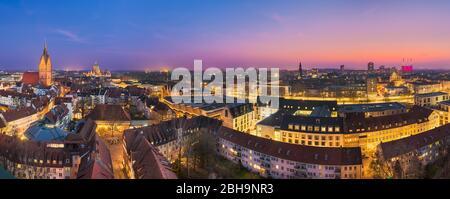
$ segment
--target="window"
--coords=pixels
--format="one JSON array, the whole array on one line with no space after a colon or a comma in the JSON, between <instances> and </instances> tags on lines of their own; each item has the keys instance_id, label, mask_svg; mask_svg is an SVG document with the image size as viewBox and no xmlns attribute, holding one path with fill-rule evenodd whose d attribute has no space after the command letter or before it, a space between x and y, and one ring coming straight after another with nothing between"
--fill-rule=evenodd
<instances>
[{"instance_id":1,"label":"window","mask_svg":"<svg viewBox=\"0 0 450 199\"><path fill-rule=\"evenodd\" d=\"M320 127L319 126L315 126L314 129L314 131L319 132L320 131Z\"/></svg>"},{"instance_id":2,"label":"window","mask_svg":"<svg viewBox=\"0 0 450 199\"><path fill-rule=\"evenodd\" d=\"M335 127L335 132L340 132L340 127Z\"/></svg>"}]
</instances>

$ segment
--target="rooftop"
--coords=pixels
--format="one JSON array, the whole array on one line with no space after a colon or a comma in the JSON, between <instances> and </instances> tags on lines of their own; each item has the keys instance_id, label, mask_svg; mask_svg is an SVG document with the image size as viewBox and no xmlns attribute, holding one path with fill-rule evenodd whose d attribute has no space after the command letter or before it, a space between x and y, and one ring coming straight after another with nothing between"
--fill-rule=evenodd
<instances>
[{"instance_id":1,"label":"rooftop","mask_svg":"<svg viewBox=\"0 0 450 199\"><path fill-rule=\"evenodd\" d=\"M67 136L69 133L57 127L51 128L41 123L39 123L27 129L26 133L25 131L25 135L29 140L40 141L64 141Z\"/></svg>"},{"instance_id":2,"label":"rooftop","mask_svg":"<svg viewBox=\"0 0 450 199\"><path fill-rule=\"evenodd\" d=\"M338 112L347 112L345 113L352 112L375 112L388 110L401 109L405 109L407 108L403 105L397 102L392 102L388 103L383 103L365 104L361 104L343 105L339 105L338 110Z\"/></svg>"},{"instance_id":3,"label":"rooftop","mask_svg":"<svg viewBox=\"0 0 450 199\"><path fill-rule=\"evenodd\" d=\"M441 140L450 136L450 124L445 125L429 131L414 135L401 139L390 142L382 143L381 142L380 147L383 153L383 158L388 159L416 150L440 140Z\"/></svg>"},{"instance_id":4,"label":"rooftop","mask_svg":"<svg viewBox=\"0 0 450 199\"><path fill-rule=\"evenodd\" d=\"M443 101L439 103L442 104L450 106L450 100L446 100L448 101Z\"/></svg>"},{"instance_id":5,"label":"rooftop","mask_svg":"<svg viewBox=\"0 0 450 199\"><path fill-rule=\"evenodd\" d=\"M102 139L96 136L96 141L94 147L95 147L93 155L82 158L80 165L80 167L77 178L80 179L114 179L114 177L112 165L112 161L109 149L108 148Z\"/></svg>"},{"instance_id":6,"label":"rooftop","mask_svg":"<svg viewBox=\"0 0 450 199\"><path fill-rule=\"evenodd\" d=\"M435 97L444 95L448 95L448 93L442 92L433 92L431 93L417 94L414 96L419 97Z\"/></svg>"},{"instance_id":7,"label":"rooftop","mask_svg":"<svg viewBox=\"0 0 450 199\"><path fill-rule=\"evenodd\" d=\"M131 158L133 162L132 166L135 174L135 178L140 179L177 179L176 174L172 171L171 166L167 159L161 154L160 154L158 150L145 139L142 136L139 140L140 142L134 148L131 153Z\"/></svg>"},{"instance_id":8,"label":"rooftop","mask_svg":"<svg viewBox=\"0 0 450 199\"><path fill-rule=\"evenodd\" d=\"M95 121L131 121L130 116L128 112L124 110L124 108L120 105L100 104L99 104L95 106L95 107L89 114L87 117Z\"/></svg>"},{"instance_id":9,"label":"rooftop","mask_svg":"<svg viewBox=\"0 0 450 199\"><path fill-rule=\"evenodd\" d=\"M124 140L127 146L131 146L128 144L135 142L139 134L143 135L152 145L158 146L172 141L176 139L178 135L177 133L177 129L183 129L182 136L189 134L189 130L193 129L206 128L215 128L221 125L221 121L202 116L198 116L191 119L179 118L174 119L169 121L162 122L159 124L141 128L125 130L124 135ZM129 148L126 149L129 150Z\"/></svg>"},{"instance_id":10,"label":"rooftop","mask_svg":"<svg viewBox=\"0 0 450 199\"><path fill-rule=\"evenodd\" d=\"M292 144L281 142L271 140L254 136L231 129L226 127L222 127L219 132L219 137L233 143L254 151L282 159L304 163L324 165L361 165L362 163L361 151L359 147L349 148L338 148L316 147Z\"/></svg>"},{"instance_id":11,"label":"rooftop","mask_svg":"<svg viewBox=\"0 0 450 199\"><path fill-rule=\"evenodd\" d=\"M377 130L394 128L398 127L412 124L416 123L420 123L428 121L428 117L434 112L432 110L418 106L413 106L408 112L394 115L367 118L361 117L348 117L344 120L349 131L355 132L362 131L373 131Z\"/></svg>"}]
</instances>

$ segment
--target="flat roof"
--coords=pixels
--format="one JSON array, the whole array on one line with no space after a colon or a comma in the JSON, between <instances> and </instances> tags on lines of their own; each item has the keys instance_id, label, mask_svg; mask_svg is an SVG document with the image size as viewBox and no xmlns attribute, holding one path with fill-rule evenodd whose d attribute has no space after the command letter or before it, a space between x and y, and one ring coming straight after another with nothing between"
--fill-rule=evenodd
<instances>
[{"instance_id":1,"label":"flat roof","mask_svg":"<svg viewBox=\"0 0 450 199\"><path fill-rule=\"evenodd\" d=\"M441 104L448 105L450 106L450 100L446 100L448 101L444 101L440 102Z\"/></svg>"},{"instance_id":2,"label":"flat roof","mask_svg":"<svg viewBox=\"0 0 450 199\"><path fill-rule=\"evenodd\" d=\"M448 93L442 92L432 92L432 93L416 94L416 97L431 97L444 95L448 95Z\"/></svg>"},{"instance_id":3,"label":"flat roof","mask_svg":"<svg viewBox=\"0 0 450 199\"><path fill-rule=\"evenodd\" d=\"M396 102L391 102L389 103L384 103L364 104L359 104L343 105L339 105L338 108L338 112L373 112L389 110L398 109L406 109L406 108L403 104Z\"/></svg>"}]
</instances>

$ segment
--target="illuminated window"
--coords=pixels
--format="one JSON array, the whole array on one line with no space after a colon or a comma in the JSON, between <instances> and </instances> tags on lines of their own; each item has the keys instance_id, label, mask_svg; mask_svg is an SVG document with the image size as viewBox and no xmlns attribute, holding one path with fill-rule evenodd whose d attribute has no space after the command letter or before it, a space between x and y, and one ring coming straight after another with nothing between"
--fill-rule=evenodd
<instances>
[{"instance_id":1,"label":"illuminated window","mask_svg":"<svg viewBox=\"0 0 450 199\"><path fill-rule=\"evenodd\" d=\"M340 132L340 127L335 127L335 132Z\"/></svg>"}]
</instances>

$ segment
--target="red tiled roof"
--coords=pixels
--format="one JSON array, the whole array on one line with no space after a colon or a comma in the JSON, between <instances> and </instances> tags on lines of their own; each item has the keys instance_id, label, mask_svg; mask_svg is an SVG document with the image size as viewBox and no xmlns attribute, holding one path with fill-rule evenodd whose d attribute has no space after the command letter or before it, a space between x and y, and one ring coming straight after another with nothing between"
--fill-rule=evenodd
<instances>
[{"instance_id":1,"label":"red tiled roof","mask_svg":"<svg viewBox=\"0 0 450 199\"><path fill-rule=\"evenodd\" d=\"M2 112L4 119L5 117L6 122L9 122L17 120L34 114L37 113L36 110L31 107L25 107L27 108L22 108L13 110L9 110L3 113Z\"/></svg>"},{"instance_id":2,"label":"red tiled roof","mask_svg":"<svg viewBox=\"0 0 450 199\"><path fill-rule=\"evenodd\" d=\"M0 156L5 157L11 161L16 163L39 166L51 167L55 167L72 166L72 157L71 152L65 148L50 148L46 147L46 142L41 142L33 141L29 140L23 141L15 137L10 136L2 134L0 134ZM56 164L52 162L55 160ZM42 163L39 161L42 160Z\"/></svg>"},{"instance_id":3,"label":"red tiled roof","mask_svg":"<svg viewBox=\"0 0 450 199\"><path fill-rule=\"evenodd\" d=\"M84 157L80 164L80 170L77 176L78 179L114 179L114 177L110 152L103 140L97 136L96 137L95 147L95 151L90 158Z\"/></svg>"},{"instance_id":4,"label":"red tiled roof","mask_svg":"<svg viewBox=\"0 0 450 199\"><path fill-rule=\"evenodd\" d=\"M169 162L165 159L163 155L158 152L158 150L145 139L142 136L139 143L131 153L131 157L133 164L132 166L135 174L135 178L140 179L177 179L176 175L171 169Z\"/></svg>"},{"instance_id":5,"label":"red tiled roof","mask_svg":"<svg viewBox=\"0 0 450 199\"><path fill-rule=\"evenodd\" d=\"M37 85L39 82L39 73L37 72L25 72L24 74L23 72L22 79L22 83L26 84Z\"/></svg>"},{"instance_id":6,"label":"red tiled roof","mask_svg":"<svg viewBox=\"0 0 450 199\"><path fill-rule=\"evenodd\" d=\"M125 111L123 107L120 105L100 104L98 104L89 114L87 117L93 120L98 121L131 121L129 113Z\"/></svg>"},{"instance_id":7,"label":"red tiled roof","mask_svg":"<svg viewBox=\"0 0 450 199\"><path fill-rule=\"evenodd\" d=\"M218 136L220 138L254 151L275 157L297 162L322 165L361 165L362 163L361 151L359 147L347 148L316 147L292 144L281 142L271 140L250 135L251 134L242 133L226 127L222 127L219 131Z\"/></svg>"}]
</instances>

